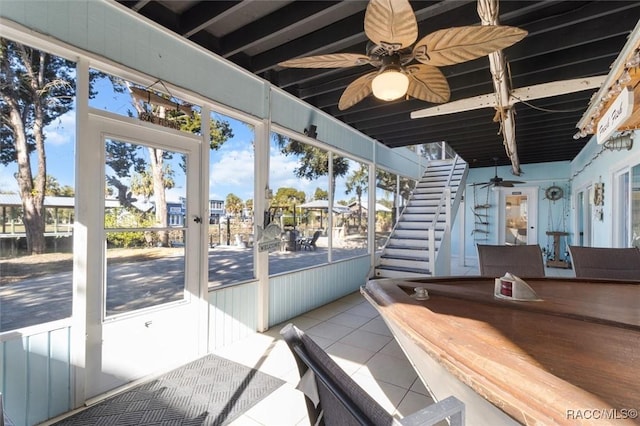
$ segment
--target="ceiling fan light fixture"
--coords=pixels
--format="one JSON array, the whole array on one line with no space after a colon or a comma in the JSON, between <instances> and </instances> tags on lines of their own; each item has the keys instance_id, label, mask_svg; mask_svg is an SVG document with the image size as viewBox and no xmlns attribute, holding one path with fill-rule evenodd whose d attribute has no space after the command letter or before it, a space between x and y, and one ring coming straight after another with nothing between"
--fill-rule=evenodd
<instances>
[{"instance_id":1,"label":"ceiling fan light fixture","mask_svg":"<svg viewBox=\"0 0 640 426\"><path fill-rule=\"evenodd\" d=\"M375 97L384 101L390 101L398 99L404 96L407 92L409 84L409 78L402 72L400 67L393 66L383 69L372 81L372 90Z\"/></svg>"}]
</instances>

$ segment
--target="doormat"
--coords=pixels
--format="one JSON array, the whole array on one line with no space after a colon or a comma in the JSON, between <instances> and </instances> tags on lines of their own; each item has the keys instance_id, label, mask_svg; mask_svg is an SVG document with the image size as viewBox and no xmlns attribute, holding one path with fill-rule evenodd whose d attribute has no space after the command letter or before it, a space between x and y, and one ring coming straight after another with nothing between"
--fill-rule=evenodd
<instances>
[{"instance_id":1,"label":"doormat","mask_svg":"<svg viewBox=\"0 0 640 426\"><path fill-rule=\"evenodd\" d=\"M151 381L109 398L55 424L56 425L223 425L229 423L286 382L256 370L214 355L208 355L165 374Z\"/></svg>"}]
</instances>

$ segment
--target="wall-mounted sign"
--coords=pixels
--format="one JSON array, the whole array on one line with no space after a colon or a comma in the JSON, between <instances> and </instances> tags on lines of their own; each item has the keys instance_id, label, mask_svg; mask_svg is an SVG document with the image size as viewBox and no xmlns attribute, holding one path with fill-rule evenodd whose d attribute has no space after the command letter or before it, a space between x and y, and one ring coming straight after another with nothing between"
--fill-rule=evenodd
<instances>
[{"instance_id":1,"label":"wall-mounted sign","mask_svg":"<svg viewBox=\"0 0 640 426\"><path fill-rule=\"evenodd\" d=\"M631 115L633 111L634 94L629 88L625 87L615 100L603 115L599 121L597 127L597 140L598 144L604 144L609 138Z\"/></svg>"}]
</instances>

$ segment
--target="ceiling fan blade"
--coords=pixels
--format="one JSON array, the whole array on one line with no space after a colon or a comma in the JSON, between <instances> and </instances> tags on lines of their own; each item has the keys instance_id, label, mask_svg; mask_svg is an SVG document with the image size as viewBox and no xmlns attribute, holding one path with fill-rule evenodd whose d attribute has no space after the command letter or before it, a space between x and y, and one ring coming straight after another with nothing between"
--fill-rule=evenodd
<instances>
[{"instance_id":1,"label":"ceiling fan blade","mask_svg":"<svg viewBox=\"0 0 640 426\"><path fill-rule=\"evenodd\" d=\"M510 46L524 38L529 32L512 26L487 26L471 26L455 27L436 31L426 36L419 41L414 48L414 58L420 62L436 66L452 65L481 57Z\"/></svg>"},{"instance_id":2,"label":"ceiling fan blade","mask_svg":"<svg viewBox=\"0 0 640 426\"><path fill-rule=\"evenodd\" d=\"M384 47L388 50L395 51L411 46L416 40L418 36L418 30L416 18L412 8L407 0L370 0L365 13L364 27L365 33L370 40L376 44Z\"/></svg>"},{"instance_id":3,"label":"ceiling fan blade","mask_svg":"<svg viewBox=\"0 0 640 426\"><path fill-rule=\"evenodd\" d=\"M378 71L374 71L360 77L348 85L340 98L338 106L339 110L344 110L349 108L368 96L372 93L372 88L371 83L373 79L378 73Z\"/></svg>"},{"instance_id":4,"label":"ceiling fan blade","mask_svg":"<svg viewBox=\"0 0 640 426\"><path fill-rule=\"evenodd\" d=\"M370 63L370 57L361 54L347 53L337 53L335 54L329 54L305 57L297 58L278 63L278 65L285 67L298 68L333 68L350 67L364 65Z\"/></svg>"},{"instance_id":5,"label":"ceiling fan blade","mask_svg":"<svg viewBox=\"0 0 640 426\"><path fill-rule=\"evenodd\" d=\"M441 71L434 66L422 64L418 64L404 67L409 77L409 86L407 92L409 96L425 101L435 103L443 103L449 101L450 97L450 89L447 80Z\"/></svg>"}]
</instances>

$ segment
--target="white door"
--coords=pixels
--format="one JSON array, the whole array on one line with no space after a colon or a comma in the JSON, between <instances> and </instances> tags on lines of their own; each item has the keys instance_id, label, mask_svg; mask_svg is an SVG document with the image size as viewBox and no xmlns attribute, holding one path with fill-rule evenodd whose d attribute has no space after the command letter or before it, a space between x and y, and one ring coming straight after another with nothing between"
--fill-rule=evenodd
<instances>
[{"instance_id":1,"label":"white door","mask_svg":"<svg viewBox=\"0 0 640 426\"><path fill-rule=\"evenodd\" d=\"M91 116L93 133L99 136L104 155L101 167L105 175L103 217L103 277L100 303L88 304L101 308L99 331L87 326L90 333L101 334L101 341L86 355L99 357L87 377L87 399L142 377L177 366L197 357L201 326L198 313L199 281L198 273L201 254L199 235L202 221L197 216L199 201L199 163L197 156L200 139L171 130L157 129L122 120ZM160 177L154 186L154 173Z\"/></svg>"},{"instance_id":2,"label":"white door","mask_svg":"<svg viewBox=\"0 0 640 426\"><path fill-rule=\"evenodd\" d=\"M537 218L538 188L515 187L513 188L500 188L499 195L499 222L498 243L504 245L529 245L538 243Z\"/></svg>"}]
</instances>

